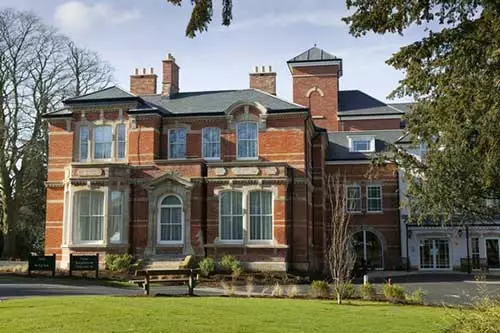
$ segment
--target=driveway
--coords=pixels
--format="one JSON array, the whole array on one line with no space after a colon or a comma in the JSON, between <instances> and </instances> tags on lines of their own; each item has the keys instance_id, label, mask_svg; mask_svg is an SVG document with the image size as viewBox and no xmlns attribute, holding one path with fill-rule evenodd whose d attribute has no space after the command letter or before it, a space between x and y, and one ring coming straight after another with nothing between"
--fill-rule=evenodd
<instances>
[{"instance_id":1,"label":"driveway","mask_svg":"<svg viewBox=\"0 0 500 333\"><path fill-rule=\"evenodd\" d=\"M401 284L408 293L421 287L427 293L426 302L430 304L470 305L475 298L485 294L494 297L500 297L500 280L494 280L478 283L468 276L455 276L445 279L442 275L430 276L423 277L403 278L394 278L394 283ZM44 278L12 278L0 277L0 299L19 297L44 296L89 295L121 295L125 296L142 295L142 290L138 288L120 288L108 286L98 285L90 280L72 280ZM151 286L151 294L180 295L185 295L187 291L185 286ZM201 285L194 290L197 295L224 295L224 289L220 287L208 287ZM270 295L274 286L254 286L253 295ZM297 285L299 295L306 295L310 293L310 285ZM247 295L246 286L238 286L235 294ZM378 292L382 292L383 284L378 281L374 281ZM286 293L290 286L281 286Z\"/></svg>"}]
</instances>

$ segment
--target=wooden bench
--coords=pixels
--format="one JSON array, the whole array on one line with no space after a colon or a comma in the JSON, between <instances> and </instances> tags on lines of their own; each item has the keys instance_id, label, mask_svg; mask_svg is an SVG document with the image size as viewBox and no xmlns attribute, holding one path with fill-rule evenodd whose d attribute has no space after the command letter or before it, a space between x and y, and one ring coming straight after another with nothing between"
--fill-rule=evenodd
<instances>
[{"instance_id":1,"label":"wooden bench","mask_svg":"<svg viewBox=\"0 0 500 333\"><path fill-rule=\"evenodd\" d=\"M139 279L134 279L129 282L134 283L143 288L145 295L150 295L150 287L151 283L157 283L169 285L181 283L186 284L187 282L188 290L188 295L194 295L195 282L197 281L198 269L181 268L177 269L157 269L153 268L151 269L139 270L134 274L138 277L142 277Z\"/></svg>"}]
</instances>

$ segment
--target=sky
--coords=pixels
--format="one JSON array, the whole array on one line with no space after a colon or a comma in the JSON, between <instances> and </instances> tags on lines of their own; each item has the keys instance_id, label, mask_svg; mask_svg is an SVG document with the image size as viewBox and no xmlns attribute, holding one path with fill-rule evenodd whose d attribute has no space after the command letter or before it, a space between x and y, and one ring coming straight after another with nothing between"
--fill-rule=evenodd
<instances>
[{"instance_id":1,"label":"sky","mask_svg":"<svg viewBox=\"0 0 500 333\"><path fill-rule=\"evenodd\" d=\"M395 70L384 62L401 47L423 37L422 29L409 29L404 36L370 34L356 39L348 33L348 27L341 19L349 14L343 0L233 0L233 24L229 27L220 26L220 0L215 0L214 20L207 31L192 39L185 37L185 29L192 8L190 0L185 0L182 7L173 6L165 0L0 0L0 8L8 7L23 10L29 10L40 16L45 23L56 27L80 45L98 52L102 58L114 67L117 84L125 89L129 90L129 77L136 67L143 68L154 67L156 73L161 73L161 61L171 52L181 69L180 76L180 91L192 91L248 88L248 74L257 65L271 65L277 73L277 95L291 101L292 83L286 61L315 45L334 55L343 59L343 76L340 80L340 90L359 89L383 101L388 101L387 97L403 77L403 73Z\"/></svg>"}]
</instances>

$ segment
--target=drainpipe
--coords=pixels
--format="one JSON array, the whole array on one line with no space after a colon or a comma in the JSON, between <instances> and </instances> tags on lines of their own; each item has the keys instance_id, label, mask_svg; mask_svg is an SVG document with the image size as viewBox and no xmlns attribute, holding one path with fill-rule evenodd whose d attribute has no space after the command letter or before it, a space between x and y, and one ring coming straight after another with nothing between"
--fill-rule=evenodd
<instances>
[{"instance_id":1,"label":"drainpipe","mask_svg":"<svg viewBox=\"0 0 500 333\"><path fill-rule=\"evenodd\" d=\"M471 274L471 266L470 249L469 231L469 227L470 226L466 225L466 237L467 255L467 266L468 274Z\"/></svg>"}]
</instances>

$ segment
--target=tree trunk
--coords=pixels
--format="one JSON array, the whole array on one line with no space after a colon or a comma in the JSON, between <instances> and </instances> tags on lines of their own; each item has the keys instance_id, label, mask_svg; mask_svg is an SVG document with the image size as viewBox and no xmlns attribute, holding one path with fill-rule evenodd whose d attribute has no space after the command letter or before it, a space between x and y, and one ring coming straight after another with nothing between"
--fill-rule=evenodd
<instances>
[{"instance_id":1,"label":"tree trunk","mask_svg":"<svg viewBox=\"0 0 500 333\"><path fill-rule=\"evenodd\" d=\"M2 257L7 258L17 258L16 239L16 217L17 207L16 203L11 200L7 200L7 204L5 206L6 209L3 209L2 213L3 237L3 244Z\"/></svg>"},{"instance_id":2,"label":"tree trunk","mask_svg":"<svg viewBox=\"0 0 500 333\"><path fill-rule=\"evenodd\" d=\"M8 259L12 259L16 258L16 235L14 231L14 229L6 234L3 234L3 244L2 257Z\"/></svg>"},{"instance_id":3,"label":"tree trunk","mask_svg":"<svg viewBox=\"0 0 500 333\"><path fill-rule=\"evenodd\" d=\"M339 291L336 292L337 296L337 304L340 305L342 304L342 299L341 295Z\"/></svg>"}]
</instances>

